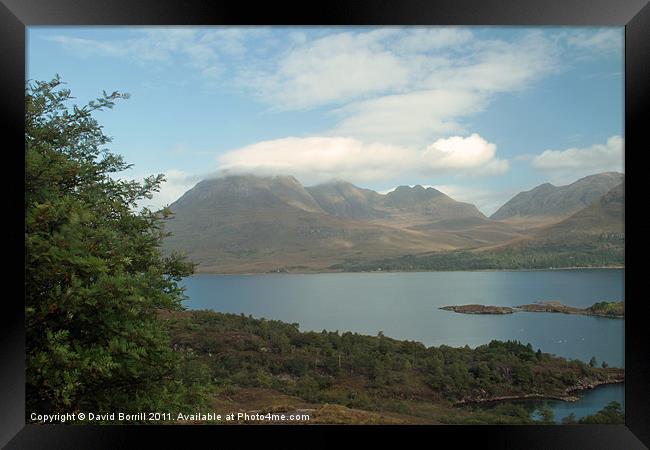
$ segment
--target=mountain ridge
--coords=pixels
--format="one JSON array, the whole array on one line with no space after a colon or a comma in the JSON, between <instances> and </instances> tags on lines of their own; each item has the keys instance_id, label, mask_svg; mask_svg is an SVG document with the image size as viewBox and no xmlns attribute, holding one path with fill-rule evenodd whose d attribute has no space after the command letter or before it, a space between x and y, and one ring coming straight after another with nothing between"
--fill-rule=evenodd
<instances>
[{"instance_id":1,"label":"mountain ridge","mask_svg":"<svg viewBox=\"0 0 650 450\"><path fill-rule=\"evenodd\" d=\"M201 181L170 206L174 216L165 222L165 230L173 234L163 242L163 251L182 251L199 264L198 272L223 273L245 273L284 271L322 271L343 261L373 261L434 252L475 251L506 246L520 242L542 242L569 235L584 241L589 233L570 233L566 231L592 225L607 225L609 230L622 220L608 212L613 206L592 201L581 215L577 212L555 221L556 229L549 225L526 228L518 224L486 217L471 203L458 202L435 188L400 186L384 195L343 181L336 181L305 187L294 176L229 175ZM622 205L622 195L613 190L610 203ZM558 188L546 182L535 189L555 192Z\"/></svg>"},{"instance_id":2,"label":"mountain ridge","mask_svg":"<svg viewBox=\"0 0 650 450\"><path fill-rule=\"evenodd\" d=\"M499 208L490 218L496 220L536 219L553 218L563 219L596 201L614 187L623 182L624 174L616 172L604 172L583 177L568 185L556 186L550 183L544 183L530 190L520 192Z\"/></svg>"}]
</instances>

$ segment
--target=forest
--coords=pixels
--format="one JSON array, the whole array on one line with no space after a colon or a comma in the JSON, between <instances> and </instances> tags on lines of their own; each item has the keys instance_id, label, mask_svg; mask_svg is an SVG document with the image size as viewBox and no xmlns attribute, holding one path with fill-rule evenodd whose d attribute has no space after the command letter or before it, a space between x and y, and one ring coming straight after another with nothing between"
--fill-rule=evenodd
<instances>
[{"instance_id":1,"label":"forest","mask_svg":"<svg viewBox=\"0 0 650 450\"><path fill-rule=\"evenodd\" d=\"M172 345L183 357L186 368L186 382L201 386L210 398L226 397L241 391L261 389L280 392L313 405L333 404L358 410L400 414L435 423L531 423L530 410L523 406L504 405L493 409L464 407L506 397L570 399L572 390L587 385L622 381L623 371L617 368L599 367L576 360L569 360L544 353L528 344L512 341L494 341L475 348L427 347L418 342L395 340L379 332L377 336L335 331L301 332L298 325L241 315L204 311L171 312L161 310L160 317L169 327ZM278 405L290 409L290 404Z\"/></svg>"},{"instance_id":2,"label":"forest","mask_svg":"<svg viewBox=\"0 0 650 450\"><path fill-rule=\"evenodd\" d=\"M351 260L330 266L329 269L354 272L367 271L440 271L469 270L512 270L605 267L622 267L625 261L623 237L604 234L580 240L574 239L570 242L535 242L489 250L473 251L467 250L411 255L375 261L359 261Z\"/></svg>"}]
</instances>

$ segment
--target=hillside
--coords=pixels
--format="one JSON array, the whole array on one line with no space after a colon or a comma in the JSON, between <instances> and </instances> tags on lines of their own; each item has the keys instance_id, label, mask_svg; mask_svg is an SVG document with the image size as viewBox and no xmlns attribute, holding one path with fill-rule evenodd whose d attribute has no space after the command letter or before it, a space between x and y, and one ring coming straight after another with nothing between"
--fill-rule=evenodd
<instances>
[{"instance_id":1,"label":"hillside","mask_svg":"<svg viewBox=\"0 0 650 450\"><path fill-rule=\"evenodd\" d=\"M624 184L619 184L593 203L558 223L544 228L537 232L537 238L558 241L564 241L578 237L604 235L622 236L624 232Z\"/></svg>"},{"instance_id":2,"label":"hillside","mask_svg":"<svg viewBox=\"0 0 650 450\"><path fill-rule=\"evenodd\" d=\"M170 206L174 216L166 222L165 229L173 234L164 244L165 251L176 250L187 253L191 260L200 264L198 271L226 273L323 270L330 265L348 258L377 259L424 251L446 251L461 248L471 248L507 241L520 235L507 225L488 220L474 205L458 202L432 188L401 186L386 196L348 183L338 182L305 188L295 178L288 176L262 177L247 175L238 175L206 180L199 183ZM468 220L472 231L457 224ZM478 219L484 227L470 225Z\"/></svg>"},{"instance_id":3,"label":"hillside","mask_svg":"<svg viewBox=\"0 0 650 450\"><path fill-rule=\"evenodd\" d=\"M533 230L530 235L505 243L476 249L413 254L373 261L365 261L352 259L333 265L331 269L348 271L403 270L476 270L499 269L540 269L570 267L601 267L608 266L621 267L624 263L625 238L624 229L624 184L619 184L593 203L558 223Z\"/></svg>"},{"instance_id":4,"label":"hillside","mask_svg":"<svg viewBox=\"0 0 650 450\"><path fill-rule=\"evenodd\" d=\"M498 209L490 218L496 220L541 222L546 221L558 221L584 208L597 200L613 188L623 182L624 175L616 172L606 172L582 178L568 185L558 187L548 183L543 184L529 191L521 192Z\"/></svg>"},{"instance_id":5,"label":"hillside","mask_svg":"<svg viewBox=\"0 0 650 450\"><path fill-rule=\"evenodd\" d=\"M172 345L184 358L186 382L202 385L209 398L209 410L220 412L245 411L252 414L304 412L310 414L310 423L473 423L477 424L516 423L533 423L530 414L535 407L530 405L513 406L505 404L484 410L479 403L497 399L520 398L545 398L576 399L582 390L599 384L623 382L624 370L616 368L596 368L578 360L569 360L534 350L531 345L513 341L493 341L475 348L427 347L418 342L395 340L382 334L371 336L348 332L300 332L297 324L207 311L172 312L161 310L159 316L169 327Z\"/></svg>"}]
</instances>

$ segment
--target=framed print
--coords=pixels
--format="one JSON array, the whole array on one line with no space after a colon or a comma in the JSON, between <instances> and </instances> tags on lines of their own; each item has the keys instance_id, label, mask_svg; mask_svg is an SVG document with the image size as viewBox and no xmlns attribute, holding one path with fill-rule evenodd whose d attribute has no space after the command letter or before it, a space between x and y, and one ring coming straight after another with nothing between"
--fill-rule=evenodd
<instances>
[{"instance_id":1,"label":"framed print","mask_svg":"<svg viewBox=\"0 0 650 450\"><path fill-rule=\"evenodd\" d=\"M485 441L496 448L646 448L649 444L647 338L641 276L641 233L632 229L631 199L644 195L638 168L644 145L641 116L647 111L650 7L644 1L496 2L332 2L297 9L229 3L24 1L2 0L3 115L16 182L24 184L24 221L10 213L12 229L25 240L9 239L24 261L24 303L11 296L3 330L3 444L10 448L90 446L116 448L137 435L184 443L183 433L289 433L368 432L422 433L423 438Z\"/></svg>"}]
</instances>

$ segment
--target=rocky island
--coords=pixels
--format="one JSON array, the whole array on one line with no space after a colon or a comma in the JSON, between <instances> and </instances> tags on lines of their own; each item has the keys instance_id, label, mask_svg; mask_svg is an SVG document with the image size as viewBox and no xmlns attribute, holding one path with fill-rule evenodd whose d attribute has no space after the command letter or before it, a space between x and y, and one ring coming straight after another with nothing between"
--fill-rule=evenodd
<instances>
[{"instance_id":1,"label":"rocky island","mask_svg":"<svg viewBox=\"0 0 650 450\"><path fill-rule=\"evenodd\" d=\"M611 302L605 301L596 303L588 308L578 308L564 305L557 301L549 301L545 302L540 302L532 304L522 305L517 307L518 310L530 312L546 312L572 314L587 315L615 318L624 318L624 302Z\"/></svg>"},{"instance_id":2,"label":"rocky island","mask_svg":"<svg viewBox=\"0 0 650 450\"><path fill-rule=\"evenodd\" d=\"M446 310L466 314L511 314L515 312L514 308L508 307L492 306L488 305L472 304L467 305L460 305L444 306L439 309Z\"/></svg>"},{"instance_id":3,"label":"rocky island","mask_svg":"<svg viewBox=\"0 0 650 450\"><path fill-rule=\"evenodd\" d=\"M546 312L585 315L613 318L624 318L624 301L614 302L606 301L598 302L587 308L578 308L564 305L557 301L548 301L511 307L474 304L445 306L439 309L466 314L510 314L516 312Z\"/></svg>"}]
</instances>

